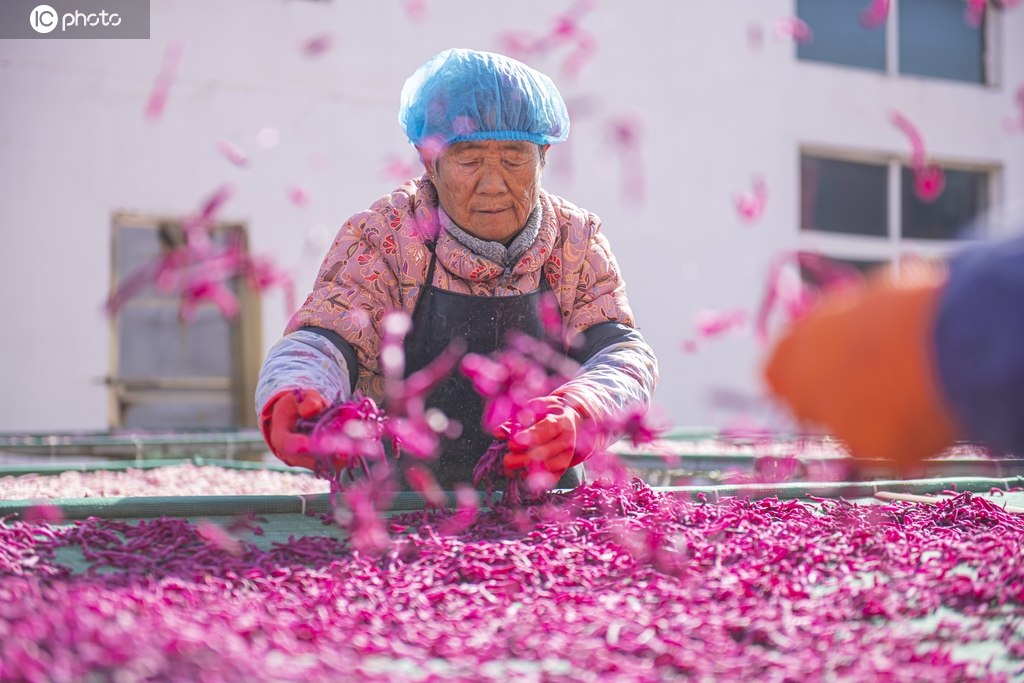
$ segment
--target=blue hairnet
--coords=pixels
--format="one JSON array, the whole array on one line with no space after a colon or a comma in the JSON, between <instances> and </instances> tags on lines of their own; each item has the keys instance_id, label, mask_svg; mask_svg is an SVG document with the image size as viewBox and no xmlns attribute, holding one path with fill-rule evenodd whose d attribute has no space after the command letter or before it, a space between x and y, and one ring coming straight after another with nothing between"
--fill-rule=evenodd
<instances>
[{"instance_id":1,"label":"blue hairnet","mask_svg":"<svg viewBox=\"0 0 1024 683\"><path fill-rule=\"evenodd\" d=\"M434 135L443 144L475 140L524 140L543 145L563 142L569 134L569 119L566 107L556 87L548 77L518 61L502 55L463 49L449 49L429 59L406 82L402 90L399 121L410 142L418 146Z\"/></svg>"}]
</instances>

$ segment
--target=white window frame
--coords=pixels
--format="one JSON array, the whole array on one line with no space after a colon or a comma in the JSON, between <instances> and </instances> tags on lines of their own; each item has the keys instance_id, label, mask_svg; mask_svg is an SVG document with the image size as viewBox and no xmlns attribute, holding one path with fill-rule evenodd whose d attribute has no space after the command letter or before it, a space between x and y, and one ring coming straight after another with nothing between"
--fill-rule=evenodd
<instances>
[{"instance_id":1,"label":"white window frame","mask_svg":"<svg viewBox=\"0 0 1024 683\"><path fill-rule=\"evenodd\" d=\"M983 46L984 82L976 83L938 77L901 73L899 69L899 0L890 0L889 14L885 26L886 67L884 72L888 77L901 78L924 79L931 81L939 81L999 89L1002 83L1002 40L1003 10L989 3L985 11ZM793 55L798 62L845 68L849 68L880 73L873 70L852 65L798 58L795 46ZM792 13L797 14L795 5ZM962 0L966 8L967 0Z\"/></svg>"},{"instance_id":2,"label":"white window frame","mask_svg":"<svg viewBox=\"0 0 1024 683\"><path fill-rule=\"evenodd\" d=\"M235 425L239 427L256 427L257 421L252 404L259 369L262 361L261 342L262 328L260 298L249 286L237 287L240 310L238 318L231 322L232 372L230 377L205 378L123 377L119 375L119 359L118 314L109 317L110 351L109 361L110 373L104 380L108 387L108 421L112 429L123 428L123 418L128 405L153 401L182 400L200 400L235 403ZM120 228L147 230L159 230L162 223L181 223L181 218L118 211L113 214L111 220L111 294L118 287L117 233ZM217 222L212 230L238 230L247 249L248 230L243 222ZM203 306L213 306L206 302Z\"/></svg>"},{"instance_id":3,"label":"white window frame","mask_svg":"<svg viewBox=\"0 0 1024 683\"><path fill-rule=\"evenodd\" d=\"M900 261L906 257L943 258L975 242L975 240L927 240L902 238L902 193L901 182L902 168L910 163L909 157L878 152L868 152L813 145L800 146L797 164L798 174L800 166L799 159L806 156L887 166L888 194L887 218L887 236L869 236L799 229L799 216L802 188L797 191L797 230L796 246L797 250L839 259L888 262L897 274ZM988 173L988 223L989 233L983 237L998 236L1002 219L998 212L1001 196L1002 169L999 165L957 160L936 159L946 169ZM800 189L802 184L798 178L796 185Z\"/></svg>"}]
</instances>

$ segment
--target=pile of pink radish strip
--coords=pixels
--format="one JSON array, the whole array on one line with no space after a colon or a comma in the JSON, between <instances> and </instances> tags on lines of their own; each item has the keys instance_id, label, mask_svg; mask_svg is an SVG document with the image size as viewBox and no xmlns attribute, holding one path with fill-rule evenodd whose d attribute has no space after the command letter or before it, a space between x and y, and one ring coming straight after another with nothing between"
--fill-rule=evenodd
<instances>
[{"instance_id":1,"label":"pile of pink radish strip","mask_svg":"<svg viewBox=\"0 0 1024 683\"><path fill-rule=\"evenodd\" d=\"M209 465L201 466L186 464L144 470L129 467L124 471L99 471L84 472L70 471L48 476L39 475L9 476L0 478L0 500L26 500L64 498L97 498L133 496L287 495L298 495L324 493L330 490L329 482L305 475L267 470L238 470Z\"/></svg>"},{"instance_id":2,"label":"pile of pink radish strip","mask_svg":"<svg viewBox=\"0 0 1024 683\"><path fill-rule=\"evenodd\" d=\"M565 494L545 494L521 507L475 508L476 495L462 495L457 510L435 509L384 518L367 553L353 548L352 542L309 536L259 549L241 532L258 531L255 519L228 529L168 518L132 524L92 519L58 527L8 519L0 525L0 680L11 681L628 680L763 680L952 681L1007 680L1024 654L1024 520L969 492L932 505L727 499L717 504L685 501L634 482L613 485L604 480ZM76 575L56 563L55 550L68 544L79 546L94 569ZM969 659L961 649L978 643L1001 652L995 663ZM323 523L350 526L357 517L343 506Z\"/></svg>"}]
</instances>

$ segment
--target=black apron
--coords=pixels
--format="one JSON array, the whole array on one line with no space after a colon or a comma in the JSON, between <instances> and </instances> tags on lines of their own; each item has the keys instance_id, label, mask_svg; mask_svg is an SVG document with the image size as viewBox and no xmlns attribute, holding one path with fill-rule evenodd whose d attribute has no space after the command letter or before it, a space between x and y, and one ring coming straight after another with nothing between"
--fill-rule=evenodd
<instances>
[{"instance_id":1,"label":"black apron","mask_svg":"<svg viewBox=\"0 0 1024 683\"><path fill-rule=\"evenodd\" d=\"M427 274L413 312L411 329L404 341L406 377L426 366L446 349L451 341L460 337L467 343L467 352L488 355L505 348L509 333L518 332L543 340L546 336L538 308L540 296L551 288L543 271L539 290L526 294L500 297L478 297L437 288L432 284L437 259L433 244L427 244L432 254ZM495 438L483 428L483 401L468 379L456 368L427 397L426 406L439 409L451 419L458 420L462 425L461 435L456 439L441 438L439 458L421 463L430 469L442 490L452 490L457 483L472 483L473 469ZM582 482L582 464L567 470L556 484L556 488L573 488Z\"/></svg>"}]
</instances>

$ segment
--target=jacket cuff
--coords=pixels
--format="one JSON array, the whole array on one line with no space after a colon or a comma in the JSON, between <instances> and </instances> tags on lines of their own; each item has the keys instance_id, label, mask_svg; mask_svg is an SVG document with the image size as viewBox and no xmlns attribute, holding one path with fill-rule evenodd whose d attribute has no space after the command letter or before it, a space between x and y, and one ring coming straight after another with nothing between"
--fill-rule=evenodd
<instances>
[{"instance_id":1,"label":"jacket cuff","mask_svg":"<svg viewBox=\"0 0 1024 683\"><path fill-rule=\"evenodd\" d=\"M260 372L255 398L255 408L258 415L262 416L266 405L271 398L283 392L299 389L315 389L327 402L337 402L346 400L352 395L348 364L342 352L326 336L306 330L300 330L285 337L271 348Z\"/></svg>"}]
</instances>

